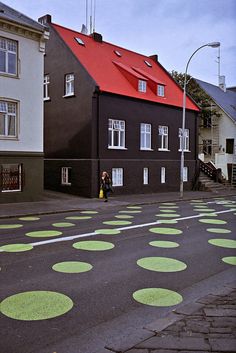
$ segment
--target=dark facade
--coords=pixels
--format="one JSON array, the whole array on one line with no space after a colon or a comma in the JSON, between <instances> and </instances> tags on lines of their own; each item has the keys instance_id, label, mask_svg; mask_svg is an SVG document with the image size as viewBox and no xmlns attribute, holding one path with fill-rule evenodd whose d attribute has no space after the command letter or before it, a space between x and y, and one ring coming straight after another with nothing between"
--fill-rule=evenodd
<instances>
[{"instance_id":1,"label":"dark facade","mask_svg":"<svg viewBox=\"0 0 236 353\"><path fill-rule=\"evenodd\" d=\"M114 186L115 194L147 193L158 192L175 191L179 189L180 171L179 130L182 124L182 109L172 106L101 91L96 82L51 26L49 40L46 47L45 66L45 73L50 76L49 94L50 98L45 103L45 120L44 124L45 148L45 188L88 197L98 197L100 175L104 169L112 175L113 168L123 168L123 186ZM191 189L195 181L196 167L196 145L197 111L186 110L186 127L190 133L190 151L185 153L185 165L188 169L188 179L184 184L185 189ZM121 120L125 122L125 149L113 149L108 147L108 119ZM140 123L151 124L151 150L140 150ZM158 131L159 125L168 126L169 131L168 140L168 151L157 150L160 146ZM73 73L75 82L74 95L69 97L64 97L64 80L67 73ZM148 183L144 185L143 180L143 168L148 168ZM62 182L63 168L67 168L68 176L67 184ZM161 170L164 166L165 170L165 182L161 182Z\"/></svg>"}]
</instances>

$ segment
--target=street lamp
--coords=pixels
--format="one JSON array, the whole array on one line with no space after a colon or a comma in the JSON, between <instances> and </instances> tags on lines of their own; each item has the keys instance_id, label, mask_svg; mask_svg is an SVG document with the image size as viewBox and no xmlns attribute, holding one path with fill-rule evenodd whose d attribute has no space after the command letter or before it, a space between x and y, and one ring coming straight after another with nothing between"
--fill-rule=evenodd
<instances>
[{"instance_id":1,"label":"street lamp","mask_svg":"<svg viewBox=\"0 0 236 353\"><path fill-rule=\"evenodd\" d=\"M205 44L196 49L190 57L187 63L184 76L184 80L183 99L183 108L182 123L181 142L182 146L181 147L181 155L180 174L180 198L183 198L183 180L184 160L184 150L185 130L185 120L186 100L186 90L187 72L189 64L193 56L201 49L208 46L214 48L216 48L220 46L220 42L210 42L212 43Z\"/></svg>"}]
</instances>

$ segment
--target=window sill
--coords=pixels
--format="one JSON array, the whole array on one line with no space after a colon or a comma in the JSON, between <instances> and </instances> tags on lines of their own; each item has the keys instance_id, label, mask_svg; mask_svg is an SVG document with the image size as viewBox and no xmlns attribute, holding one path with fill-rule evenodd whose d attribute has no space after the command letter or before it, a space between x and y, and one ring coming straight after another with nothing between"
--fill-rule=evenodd
<instances>
[{"instance_id":1,"label":"window sill","mask_svg":"<svg viewBox=\"0 0 236 353\"><path fill-rule=\"evenodd\" d=\"M18 137L14 136L0 136L0 140L15 141L19 141Z\"/></svg>"},{"instance_id":2,"label":"window sill","mask_svg":"<svg viewBox=\"0 0 236 353\"><path fill-rule=\"evenodd\" d=\"M0 72L0 76L11 78L18 79L20 78L18 74L10 74L8 73Z\"/></svg>"},{"instance_id":3,"label":"window sill","mask_svg":"<svg viewBox=\"0 0 236 353\"><path fill-rule=\"evenodd\" d=\"M188 150L183 150L183 152L185 152L186 154L186 152L190 153L192 151ZM180 149L177 151L182 152L182 150Z\"/></svg>"},{"instance_id":4,"label":"window sill","mask_svg":"<svg viewBox=\"0 0 236 353\"><path fill-rule=\"evenodd\" d=\"M170 152L170 150L169 149L159 148L158 147L158 151L163 151Z\"/></svg>"},{"instance_id":5,"label":"window sill","mask_svg":"<svg viewBox=\"0 0 236 353\"><path fill-rule=\"evenodd\" d=\"M61 96L64 98L75 97L75 95L73 92L72 94L68 94Z\"/></svg>"},{"instance_id":6,"label":"window sill","mask_svg":"<svg viewBox=\"0 0 236 353\"><path fill-rule=\"evenodd\" d=\"M153 151L153 149L149 148L140 148L140 151Z\"/></svg>"},{"instance_id":7,"label":"window sill","mask_svg":"<svg viewBox=\"0 0 236 353\"><path fill-rule=\"evenodd\" d=\"M127 150L127 148L123 147L109 146L108 145L108 149L121 150Z\"/></svg>"},{"instance_id":8,"label":"window sill","mask_svg":"<svg viewBox=\"0 0 236 353\"><path fill-rule=\"evenodd\" d=\"M51 98L49 97L45 98L43 98L44 103L46 101L51 101Z\"/></svg>"},{"instance_id":9,"label":"window sill","mask_svg":"<svg viewBox=\"0 0 236 353\"><path fill-rule=\"evenodd\" d=\"M60 185L65 186L71 186L71 183L63 183Z\"/></svg>"},{"instance_id":10,"label":"window sill","mask_svg":"<svg viewBox=\"0 0 236 353\"><path fill-rule=\"evenodd\" d=\"M2 193L9 193L16 192L20 192L23 190L17 189L15 190L1 190Z\"/></svg>"}]
</instances>

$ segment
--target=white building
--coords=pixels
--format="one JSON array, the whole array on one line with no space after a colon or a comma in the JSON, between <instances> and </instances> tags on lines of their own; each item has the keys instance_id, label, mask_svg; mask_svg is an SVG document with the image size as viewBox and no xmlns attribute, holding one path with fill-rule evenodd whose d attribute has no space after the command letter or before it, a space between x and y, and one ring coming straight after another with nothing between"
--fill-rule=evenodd
<instances>
[{"instance_id":1,"label":"white building","mask_svg":"<svg viewBox=\"0 0 236 353\"><path fill-rule=\"evenodd\" d=\"M0 202L6 202L32 200L37 199L43 189L43 70L45 42L49 36L46 28L37 22L0 2Z\"/></svg>"},{"instance_id":2,"label":"white building","mask_svg":"<svg viewBox=\"0 0 236 353\"><path fill-rule=\"evenodd\" d=\"M235 87L226 89L223 75L222 80L218 87L203 81L197 80L196 81L199 85L210 97L212 101L212 107L208 108L216 111L221 114L218 118L214 113L209 120L200 123L199 134L200 159L206 162L212 161L216 168L221 168L222 174L224 178L234 185L236 185L236 96Z\"/></svg>"}]
</instances>

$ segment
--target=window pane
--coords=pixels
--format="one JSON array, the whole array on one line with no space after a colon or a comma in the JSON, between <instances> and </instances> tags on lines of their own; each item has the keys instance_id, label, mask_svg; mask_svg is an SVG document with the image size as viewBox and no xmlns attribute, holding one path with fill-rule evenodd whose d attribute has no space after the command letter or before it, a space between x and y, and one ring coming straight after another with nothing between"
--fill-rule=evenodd
<instances>
[{"instance_id":1,"label":"window pane","mask_svg":"<svg viewBox=\"0 0 236 353\"><path fill-rule=\"evenodd\" d=\"M12 74L16 74L16 54L12 53L8 53L8 73Z\"/></svg>"},{"instance_id":2,"label":"window pane","mask_svg":"<svg viewBox=\"0 0 236 353\"><path fill-rule=\"evenodd\" d=\"M121 131L120 134L120 147L125 147L125 135L124 131Z\"/></svg>"},{"instance_id":3,"label":"window pane","mask_svg":"<svg viewBox=\"0 0 236 353\"><path fill-rule=\"evenodd\" d=\"M152 135L148 134L146 136L146 148L151 148L151 136Z\"/></svg>"},{"instance_id":4,"label":"window pane","mask_svg":"<svg viewBox=\"0 0 236 353\"><path fill-rule=\"evenodd\" d=\"M2 72L6 72L6 53L0 50L0 71Z\"/></svg>"},{"instance_id":5,"label":"window pane","mask_svg":"<svg viewBox=\"0 0 236 353\"><path fill-rule=\"evenodd\" d=\"M8 121L8 135L11 136L15 136L16 134L15 121L15 117L11 116L9 116Z\"/></svg>"},{"instance_id":6,"label":"window pane","mask_svg":"<svg viewBox=\"0 0 236 353\"><path fill-rule=\"evenodd\" d=\"M1 136L5 135L5 115L1 113L0 114L0 135L3 135Z\"/></svg>"}]
</instances>

